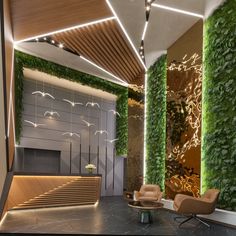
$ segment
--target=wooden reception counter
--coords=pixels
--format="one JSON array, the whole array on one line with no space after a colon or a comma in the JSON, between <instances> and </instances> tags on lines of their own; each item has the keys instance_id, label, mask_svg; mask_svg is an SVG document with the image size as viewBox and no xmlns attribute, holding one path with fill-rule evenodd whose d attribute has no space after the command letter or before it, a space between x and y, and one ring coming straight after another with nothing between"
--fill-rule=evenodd
<instances>
[{"instance_id":1,"label":"wooden reception counter","mask_svg":"<svg viewBox=\"0 0 236 236\"><path fill-rule=\"evenodd\" d=\"M92 205L97 204L100 198L101 182L101 175L62 175L21 173L14 173L6 204L4 208L8 210L15 209L28 209L33 208L54 207L61 206L84 205Z\"/></svg>"}]
</instances>

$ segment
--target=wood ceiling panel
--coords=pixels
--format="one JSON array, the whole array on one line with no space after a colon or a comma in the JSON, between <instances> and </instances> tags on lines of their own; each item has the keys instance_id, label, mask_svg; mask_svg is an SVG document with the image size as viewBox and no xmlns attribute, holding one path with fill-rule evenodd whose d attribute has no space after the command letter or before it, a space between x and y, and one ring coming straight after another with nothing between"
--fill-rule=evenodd
<instances>
[{"instance_id":1,"label":"wood ceiling panel","mask_svg":"<svg viewBox=\"0 0 236 236\"><path fill-rule=\"evenodd\" d=\"M134 82L136 78L140 81L140 74L143 74L143 68L140 62L137 57L132 50L121 32L118 24L116 20L110 20L105 22L88 26L82 28L76 29L61 33L57 33L51 37L56 41L62 43L68 48L74 51L95 63L113 74L124 80L128 82Z\"/></svg>"},{"instance_id":2,"label":"wood ceiling panel","mask_svg":"<svg viewBox=\"0 0 236 236\"><path fill-rule=\"evenodd\" d=\"M113 16L106 3L105 0L11 0L11 9L13 25L14 36L14 40L20 40L38 35L44 34L50 32L80 24L81 24Z\"/></svg>"}]
</instances>

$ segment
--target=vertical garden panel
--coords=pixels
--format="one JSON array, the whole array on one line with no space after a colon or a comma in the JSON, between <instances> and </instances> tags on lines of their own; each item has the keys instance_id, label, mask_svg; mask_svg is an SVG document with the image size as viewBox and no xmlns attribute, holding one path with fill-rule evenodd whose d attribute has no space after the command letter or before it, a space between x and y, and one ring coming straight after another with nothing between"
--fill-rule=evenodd
<instances>
[{"instance_id":1,"label":"vertical garden panel","mask_svg":"<svg viewBox=\"0 0 236 236\"><path fill-rule=\"evenodd\" d=\"M166 55L163 55L152 65L148 71L147 85L146 104L147 105L146 112L146 183L151 183L160 185L161 189L164 190L165 170L166 141Z\"/></svg>"},{"instance_id":2,"label":"vertical garden panel","mask_svg":"<svg viewBox=\"0 0 236 236\"><path fill-rule=\"evenodd\" d=\"M218 188L221 192L218 207L228 210L236 210L236 130L236 50L236 16L235 12L236 6L236 0L228 0L221 6L205 21L204 30L204 68L203 91L202 148L202 190L203 192L209 188Z\"/></svg>"}]
</instances>

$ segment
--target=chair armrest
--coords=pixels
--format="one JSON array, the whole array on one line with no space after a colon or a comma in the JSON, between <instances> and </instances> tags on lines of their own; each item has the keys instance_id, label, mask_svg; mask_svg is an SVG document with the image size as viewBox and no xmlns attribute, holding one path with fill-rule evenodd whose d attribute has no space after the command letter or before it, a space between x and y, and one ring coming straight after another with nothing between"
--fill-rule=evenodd
<instances>
[{"instance_id":1,"label":"chair armrest","mask_svg":"<svg viewBox=\"0 0 236 236\"><path fill-rule=\"evenodd\" d=\"M158 194L158 200L157 198L158 202L162 202L161 201L163 194L164 193L160 192Z\"/></svg>"},{"instance_id":2,"label":"chair armrest","mask_svg":"<svg viewBox=\"0 0 236 236\"><path fill-rule=\"evenodd\" d=\"M141 196L140 192L138 191L134 191L134 198L133 196L134 199L132 200L138 201L140 196Z\"/></svg>"}]
</instances>

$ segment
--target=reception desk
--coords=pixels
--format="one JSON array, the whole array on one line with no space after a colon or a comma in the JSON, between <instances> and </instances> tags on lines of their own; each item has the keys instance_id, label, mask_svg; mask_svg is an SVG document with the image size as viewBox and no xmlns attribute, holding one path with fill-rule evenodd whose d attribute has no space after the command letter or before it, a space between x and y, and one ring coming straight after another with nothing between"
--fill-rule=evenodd
<instances>
[{"instance_id":1,"label":"reception desk","mask_svg":"<svg viewBox=\"0 0 236 236\"><path fill-rule=\"evenodd\" d=\"M67 206L80 205L92 205L97 204L100 198L101 186L101 175L85 175L87 174L79 175L63 175L20 173L14 173L6 204L4 208L8 210L17 209L29 209L49 207Z\"/></svg>"}]
</instances>

